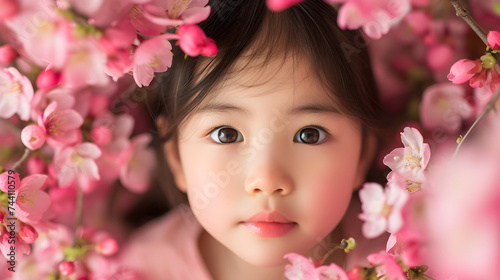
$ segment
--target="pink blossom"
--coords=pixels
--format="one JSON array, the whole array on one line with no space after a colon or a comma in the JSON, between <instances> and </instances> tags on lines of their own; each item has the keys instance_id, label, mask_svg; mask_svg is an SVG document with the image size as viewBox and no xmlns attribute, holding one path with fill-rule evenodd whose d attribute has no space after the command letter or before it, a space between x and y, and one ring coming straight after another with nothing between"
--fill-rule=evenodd
<instances>
[{"instance_id":1,"label":"pink blossom","mask_svg":"<svg viewBox=\"0 0 500 280\"><path fill-rule=\"evenodd\" d=\"M81 188L88 190L92 184L92 180L100 180L99 172L95 160L101 156L101 151L94 143L82 143L73 147L69 146L57 151L54 157L54 166L58 176L58 182L61 187L67 187L76 181Z\"/></svg>"},{"instance_id":2,"label":"pink blossom","mask_svg":"<svg viewBox=\"0 0 500 280\"><path fill-rule=\"evenodd\" d=\"M281 11L293 6L294 5L295 5L302 2L304 0L266 0L267 7L271 10L276 11Z\"/></svg>"},{"instance_id":3,"label":"pink blossom","mask_svg":"<svg viewBox=\"0 0 500 280\"><path fill-rule=\"evenodd\" d=\"M19 13L21 8L19 3L18 0L0 0L0 21L2 20L6 20L15 16Z\"/></svg>"},{"instance_id":4,"label":"pink blossom","mask_svg":"<svg viewBox=\"0 0 500 280\"><path fill-rule=\"evenodd\" d=\"M47 179L47 175L35 174L23 178L20 183L20 188L16 192L16 215L19 220L27 223L36 222L40 220L45 212L49 207L51 203L50 198L47 193L41 190L43 187Z\"/></svg>"},{"instance_id":5,"label":"pink blossom","mask_svg":"<svg viewBox=\"0 0 500 280\"><path fill-rule=\"evenodd\" d=\"M110 83L110 78L106 73L107 54L101 49L98 40L90 36L89 36L73 41L68 47L68 55L67 60L62 70L64 80L63 82L67 87L78 88L90 85L97 86L104 86Z\"/></svg>"},{"instance_id":6,"label":"pink blossom","mask_svg":"<svg viewBox=\"0 0 500 280\"><path fill-rule=\"evenodd\" d=\"M461 59L452 65L450 72L447 77L451 81L455 84L460 84L469 81L471 78L482 70L482 66L480 60L476 60L472 61L467 59Z\"/></svg>"},{"instance_id":7,"label":"pink blossom","mask_svg":"<svg viewBox=\"0 0 500 280\"><path fill-rule=\"evenodd\" d=\"M376 183L365 183L359 192L359 196L362 203L362 213L358 215L360 219L364 221L362 228L363 235L368 238L374 238L380 235L385 231L393 233L397 232L402 227L403 223L401 213L402 209L408 198L408 193L403 189L392 182L389 183L385 189L380 185Z\"/></svg>"},{"instance_id":8,"label":"pink blossom","mask_svg":"<svg viewBox=\"0 0 500 280\"><path fill-rule=\"evenodd\" d=\"M151 141L151 134L142 134L132 138L132 148L133 150L130 158L126 164L120 169L120 181L129 190L137 193L141 193L147 190L153 170L155 166L156 159L154 151L150 148L148 146Z\"/></svg>"},{"instance_id":9,"label":"pink blossom","mask_svg":"<svg viewBox=\"0 0 500 280\"><path fill-rule=\"evenodd\" d=\"M293 265L285 264L285 269L284 276L289 280L302 280L309 279L313 280L317 279L317 274L316 269L312 260L307 258L299 254L293 253L289 253L284 256L284 258L290 261Z\"/></svg>"},{"instance_id":10,"label":"pink blossom","mask_svg":"<svg viewBox=\"0 0 500 280\"><path fill-rule=\"evenodd\" d=\"M0 250L3 255L6 259L10 261L11 259L9 255L14 255L15 261L20 261L24 259L25 255L29 255L31 251L30 245L25 243L19 238L17 233L14 238L10 238L10 235L7 231L0 236L1 243L0 241ZM12 244L16 244L15 249L13 254L11 250ZM16 222L16 228L19 228L19 223Z\"/></svg>"},{"instance_id":11,"label":"pink blossom","mask_svg":"<svg viewBox=\"0 0 500 280\"><path fill-rule=\"evenodd\" d=\"M134 54L133 63L133 76L135 81L138 86L148 86L154 77L154 72L164 72L171 66L172 60L171 45L168 40L171 38L171 34L163 34L165 35L160 35L142 42L136 50Z\"/></svg>"},{"instance_id":12,"label":"pink blossom","mask_svg":"<svg viewBox=\"0 0 500 280\"><path fill-rule=\"evenodd\" d=\"M33 97L33 88L28 78L23 75L14 67L8 68L0 69L0 117L5 118L9 118L17 113L21 120L27 121L29 118L30 103Z\"/></svg>"},{"instance_id":13,"label":"pink blossom","mask_svg":"<svg viewBox=\"0 0 500 280\"><path fill-rule=\"evenodd\" d=\"M346 272L340 267L334 263L329 264L331 265L325 266L321 266L316 269L316 270L318 274L318 280L326 280L330 279L341 280L348 280L348 278Z\"/></svg>"},{"instance_id":14,"label":"pink blossom","mask_svg":"<svg viewBox=\"0 0 500 280\"><path fill-rule=\"evenodd\" d=\"M473 111L471 106L465 98L466 91L462 86L446 83L442 83L433 85L426 89L423 94L422 103L420 107L420 116L422 124L427 130L431 131L435 129L442 129L450 134L454 134L458 132L462 125L462 122L472 116Z\"/></svg>"},{"instance_id":15,"label":"pink blossom","mask_svg":"<svg viewBox=\"0 0 500 280\"><path fill-rule=\"evenodd\" d=\"M71 109L58 110L56 102L52 102L38 119L38 125L45 130L46 136L47 144L53 147L57 147L74 144L81 141L81 133L79 129L83 122L83 118L75 111Z\"/></svg>"},{"instance_id":16,"label":"pink blossom","mask_svg":"<svg viewBox=\"0 0 500 280\"><path fill-rule=\"evenodd\" d=\"M376 266L377 275L378 277L385 276L380 279L401 280L406 280L407 278L403 275L403 270L394 258L384 251L380 251L379 253L371 254L366 258L370 264Z\"/></svg>"},{"instance_id":17,"label":"pink blossom","mask_svg":"<svg viewBox=\"0 0 500 280\"><path fill-rule=\"evenodd\" d=\"M39 89L43 89L47 90L52 88L56 86L61 83L62 79L61 73L56 72L49 66L43 71L39 74L36 80L36 84L38 88Z\"/></svg>"},{"instance_id":18,"label":"pink blossom","mask_svg":"<svg viewBox=\"0 0 500 280\"><path fill-rule=\"evenodd\" d=\"M419 36L423 36L427 31L428 33L430 26L432 18L426 13L422 11L417 10L413 10L405 16L404 20L415 34Z\"/></svg>"},{"instance_id":19,"label":"pink blossom","mask_svg":"<svg viewBox=\"0 0 500 280\"><path fill-rule=\"evenodd\" d=\"M411 7L409 0L333 0L326 0L330 3L343 3L339 10L338 19L338 24L341 29L353 29L362 28L363 32L369 37L373 39L378 39L389 31L391 26L395 25L409 12Z\"/></svg>"},{"instance_id":20,"label":"pink blossom","mask_svg":"<svg viewBox=\"0 0 500 280\"><path fill-rule=\"evenodd\" d=\"M132 64L132 57L130 53L130 49L137 36L137 32L136 31L128 19L123 19L117 24L110 27L105 30L104 35L98 42L107 55L106 72L116 81L126 73L130 71Z\"/></svg>"},{"instance_id":21,"label":"pink blossom","mask_svg":"<svg viewBox=\"0 0 500 280\"><path fill-rule=\"evenodd\" d=\"M487 36L487 40L488 44L492 49L496 50L500 50L500 32L496 31L489 31L488 35Z\"/></svg>"},{"instance_id":22,"label":"pink blossom","mask_svg":"<svg viewBox=\"0 0 500 280\"><path fill-rule=\"evenodd\" d=\"M418 172L425 169L430 159L430 149L428 144L423 142L423 138L419 131L415 128L405 127L403 132L401 134L401 138L404 148L397 148L383 158L383 163L389 167L394 171L399 172L404 178L414 176Z\"/></svg>"},{"instance_id":23,"label":"pink blossom","mask_svg":"<svg viewBox=\"0 0 500 280\"><path fill-rule=\"evenodd\" d=\"M213 55L217 52L217 48L214 41L206 36L202 29L198 25L184 24L176 31L179 36L178 43L183 52L190 56L199 56L197 55L209 56Z\"/></svg>"},{"instance_id":24,"label":"pink blossom","mask_svg":"<svg viewBox=\"0 0 500 280\"><path fill-rule=\"evenodd\" d=\"M66 65L67 61L69 46L73 40L72 22L61 16L56 10L55 3L48 1L36 1L29 4L29 9L23 10L23 13L7 22L7 26L14 32L22 47L23 53L30 61L43 68L51 64L54 69L60 69ZM40 15L40 11L44 11L43 16Z\"/></svg>"},{"instance_id":25,"label":"pink blossom","mask_svg":"<svg viewBox=\"0 0 500 280\"><path fill-rule=\"evenodd\" d=\"M19 174L16 172L13 173L8 171L4 171L4 172L0 174L0 191L7 193L9 192L9 188L7 187L11 186L11 191L16 191L21 187L20 182Z\"/></svg>"},{"instance_id":26,"label":"pink blossom","mask_svg":"<svg viewBox=\"0 0 500 280\"><path fill-rule=\"evenodd\" d=\"M45 142L45 134L44 130L37 125L28 125L22 130L21 134L21 138L24 145L28 148L32 150L35 150L41 148Z\"/></svg>"},{"instance_id":27,"label":"pink blossom","mask_svg":"<svg viewBox=\"0 0 500 280\"><path fill-rule=\"evenodd\" d=\"M18 234L20 239L27 244L32 244L38 237L38 232L30 225L23 225Z\"/></svg>"},{"instance_id":28,"label":"pink blossom","mask_svg":"<svg viewBox=\"0 0 500 280\"><path fill-rule=\"evenodd\" d=\"M16 50L14 49L12 45L8 44L6 45L0 46L0 64L9 64L13 62L18 56L18 54Z\"/></svg>"},{"instance_id":29,"label":"pink blossom","mask_svg":"<svg viewBox=\"0 0 500 280\"><path fill-rule=\"evenodd\" d=\"M140 13L138 17L140 21L136 20L132 20L132 22L139 32L143 33L143 31L150 32L149 28L153 28L154 25L158 30L163 26L163 30L168 26L180 26L186 24L196 24L207 19L210 13L210 7L207 6L208 0L195 0L191 1L173 0L152 0L152 1L144 5L140 9ZM157 33L149 35L156 35Z\"/></svg>"},{"instance_id":30,"label":"pink blossom","mask_svg":"<svg viewBox=\"0 0 500 280\"><path fill-rule=\"evenodd\" d=\"M75 97L71 94L72 92L71 90L65 87L57 87L50 90L37 90L35 93L31 103L31 120L36 122L41 114L42 114L49 104L55 101L57 104L57 109L59 110L72 109L75 104Z\"/></svg>"}]
</instances>

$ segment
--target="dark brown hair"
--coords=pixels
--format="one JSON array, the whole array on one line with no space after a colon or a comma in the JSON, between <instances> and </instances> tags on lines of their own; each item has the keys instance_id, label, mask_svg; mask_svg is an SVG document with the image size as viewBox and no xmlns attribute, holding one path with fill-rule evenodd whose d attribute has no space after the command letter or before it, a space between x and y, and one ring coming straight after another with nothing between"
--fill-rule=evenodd
<instances>
[{"instance_id":1,"label":"dark brown hair","mask_svg":"<svg viewBox=\"0 0 500 280\"><path fill-rule=\"evenodd\" d=\"M180 125L227 75L234 70L235 62L242 58L262 58L263 63L274 57L285 57L290 53L297 54L309 60L318 77L328 92L332 93L332 98L339 104L343 113L360 121L364 132L372 131L376 136L381 125L381 114L376 87L371 70L369 57L360 32L339 29L336 23L336 9L320 0L307 0L282 12L273 12L267 9L264 0L240 0L222 1L210 1L211 13L208 19L200 24L207 36L215 40L219 52L211 58L197 57L185 57L179 48L175 47L172 68L157 76L158 100L154 102L153 112L163 117L168 125L167 132L162 135L164 141L175 137Z\"/></svg>"}]
</instances>

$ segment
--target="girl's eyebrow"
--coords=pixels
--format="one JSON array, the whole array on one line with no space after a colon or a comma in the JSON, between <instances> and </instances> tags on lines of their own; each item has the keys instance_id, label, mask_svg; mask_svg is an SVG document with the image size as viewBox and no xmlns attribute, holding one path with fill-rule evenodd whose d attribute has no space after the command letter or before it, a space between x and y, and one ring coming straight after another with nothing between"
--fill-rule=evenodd
<instances>
[{"instance_id":1,"label":"girl's eyebrow","mask_svg":"<svg viewBox=\"0 0 500 280\"><path fill-rule=\"evenodd\" d=\"M340 114L340 111L337 107L330 104L318 103L312 103L292 108L286 112L289 115L310 113L311 114L322 114L329 113ZM201 106L195 113L217 112L215 113L228 112L237 112L242 114L249 115L250 113L247 109L236 106L235 105L216 102L210 102Z\"/></svg>"}]
</instances>

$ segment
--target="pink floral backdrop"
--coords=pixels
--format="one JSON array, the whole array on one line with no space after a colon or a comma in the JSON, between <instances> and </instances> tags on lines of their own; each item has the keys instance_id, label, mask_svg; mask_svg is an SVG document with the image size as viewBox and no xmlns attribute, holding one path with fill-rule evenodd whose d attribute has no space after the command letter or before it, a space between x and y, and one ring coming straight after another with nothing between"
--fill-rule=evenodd
<instances>
[{"instance_id":1,"label":"pink floral backdrop","mask_svg":"<svg viewBox=\"0 0 500 280\"><path fill-rule=\"evenodd\" d=\"M172 44L178 44L187 56L211 56L217 52L216 42L206 37L197 24L207 18L210 12L207 0L182 1L178 0L0 0L0 250L6 261L0 261L0 279L140 279L134 273L118 263L114 255L126 241L119 219L110 219L106 212L112 202L115 218L124 215L136 203L138 195L148 190L156 160L151 144L149 116L142 106L149 88L155 87L155 74L167 71L172 65ZM500 117L496 112L500 83L500 32L500 0L326 0L339 9L338 26L344 29L361 29L367 41L343 49L347 57L367 47L372 55L372 64L385 110L400 121L400 134L379 157L380 165L390 169L386 186L368 182L359 192L363 212L358 216L363 222L362 231L365 238L375 238L386 232L390 233L386 250L367 256L368 267L354 267L347 271L333 264L325 267L320 260L311 260L292 252L285 256L290 262L283 274L289 279L496 279L500 265ZM279 11L296 4L302 0L267 0L268 8ZM357 243L347 237L335 249L353 250Z\"/></svg>"}]
</instances>

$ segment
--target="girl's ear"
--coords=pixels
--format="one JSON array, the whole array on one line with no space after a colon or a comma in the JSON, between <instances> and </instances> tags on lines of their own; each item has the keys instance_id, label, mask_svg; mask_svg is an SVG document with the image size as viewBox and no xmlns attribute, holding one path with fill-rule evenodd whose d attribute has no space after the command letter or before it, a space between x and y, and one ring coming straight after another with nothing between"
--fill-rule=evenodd
<instances>
[{"instance_id":1,"label":"girl's ear","mask_svg":"<svg viewBox=\"0 0 500 280\"><path fill-rule=\"evenodd\" d=\"M167 163L174 178L177 188L186 193L187 189L186 182L178 148L177 138L178 137L174 136L166 142L163 146L163 153ZM156 120L156 124L160 135L165 135L167 130L167 121L162 117L158 117Z\"/></svg>"},{"instance_id":2,"label":"girl's ear","mask_svg":"<svg viewBox=\"0 0 500 280\"><path fill-rule=\"evenodd\" d=\"M367 132L364 139L363 139L360 159L354 185L354 190L358 190L364 183L366 179L366 176L369 170L373 163L373 161L376 155L377 149L377 140L373 132Z\"/></svg>"}]
</instances>

